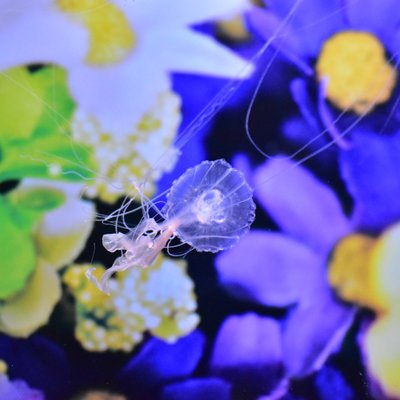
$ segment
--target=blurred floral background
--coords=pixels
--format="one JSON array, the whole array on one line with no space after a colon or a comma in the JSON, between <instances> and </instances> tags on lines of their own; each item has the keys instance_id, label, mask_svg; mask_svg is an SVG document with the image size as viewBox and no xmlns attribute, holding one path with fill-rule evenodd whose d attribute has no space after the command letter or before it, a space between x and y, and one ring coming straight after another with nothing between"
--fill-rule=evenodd
<instances>
[{"instance_id":1,"label":"blurred floral background","mask_svg":"<svg viewBox=\"0 0 400 400\"><path fill-rule=\"evenodd\" d=\"M0 400L151 400L400 399L400 135L399 88L400 16L396 0L33 0L0 0L0 216ZM218 254L202 253L171 245L151 266L119 272L111 279L109 297L85 277L89 268L96 267L96 276L112 265L116 257L102 248L102 235L115 232L115 226L105 218L126 206L138 207L142 196L164 198L165 191L187 169L202 161L224 158L243 173L254 192L257 209L253 228L234 247ZM134 228L142 216L140 209L125 216L125 223ZM141 197L137 190L143 181L146 185Z\"/></svg>"}]
</instances>

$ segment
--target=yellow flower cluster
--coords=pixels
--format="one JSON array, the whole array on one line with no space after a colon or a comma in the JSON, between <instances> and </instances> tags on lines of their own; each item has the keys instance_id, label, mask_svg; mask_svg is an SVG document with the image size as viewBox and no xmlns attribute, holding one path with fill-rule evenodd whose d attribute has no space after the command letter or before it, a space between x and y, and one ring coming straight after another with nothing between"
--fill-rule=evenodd
<instances>
[{"instance_id":1,"label":"yellow flower cluster","mask_svg":"<svg viewBox=\"0 0 400 400\"><path fill-rule=\"evenodd\" d=\"M377 239L361 234L351 235L343 239L336 248L330 265L329 278L331 284L343 299L369 308L376 312L376 317L366 333L364 340L366 359L369 370L379 381L384 391L389 397L400 398L400 382L398 378L400 369L400 344L398 338L400 327L400 222L387 230Z\"/></svg>"},{"instance_id":2,"label":"yellow flower cluster","mask_svg":"<svg viewBox=\"0 0 400 400\"><path fill-rule=\"evenodd\" d=\"M142 337L141 333L145 328L139 319L133 318L125 321L120 318L117 311L114 306L114 295L108 296L99 290L86 278L85 274L90 265L73 265L66 269L63 280L70 290L75 298L76 304L76 320L75 335L84 348L90 351L121 350L129 351L133 348L135 344L141 341ZM96 265L95 275L99 278L104 269L101 265Z\"/></svg>"},{"instance_id":3,"label":"yellow flower cluster","mask_svg":"<svg viewBox=\"0 0 400 400\"><path fill-rule=\"evenodd\" d=\"M197 326L200 317L195 313L196 301L193 289L193 283L186 273L186 264L181 261L176 261L160 255L155 265L146 269L134 268L118 275L110 281L110 297L100 291L86 278L85 273L91 265L73 265L68 268L63 276L63 280L75 298L77 318L75 333L76 337L85 349L92 351L120 350L129 352L142 340L143 334L147 331L167 341L172 342L189 333ZM96 265L95 275L98 279L104 270L102 266Z\"/></svg>"},{"instance_id":4,"label":"yellow flower cluster","mask_svg":"<svg viewBox=\"0 0 400 400\"><path fill-rule=\"evenodd\" d=\"M167 92L158 96L158 100L153 109L146 113L136 127L127 135L117 135L113 132L104 132L95 117L86 114L81 111L76 111L72 124L73 139L93 146L98 167L97 180L89 182L86 194L90 197L100 197L103 201L112 202L125 195L136 196L133 183L138 183L151 171L150 177L152 182L158 180L163 173L172 169L179 154L178 150L173 148L172 143L181 120L180 107L180 98L172 92ZM149 182L147 195L151 195L155 188ZM169 151L164 163L159 164L160 158L165 155ZM153 171L150 170L155 166Z\"/></svg>"}]
</instances>

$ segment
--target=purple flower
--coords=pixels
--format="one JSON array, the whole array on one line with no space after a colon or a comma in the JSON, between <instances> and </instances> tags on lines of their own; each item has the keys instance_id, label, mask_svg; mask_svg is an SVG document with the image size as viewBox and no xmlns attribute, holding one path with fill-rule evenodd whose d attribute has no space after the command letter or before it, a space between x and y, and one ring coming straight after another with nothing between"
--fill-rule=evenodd
<instances>
[{"instance_id":1,"label":"purple flower","mask_svg":"<svg viewBox=\"0 0 400 400\"><path fill-rule=\"evenodd\" d=\"M0 373L0 400L14 400L14 397L2 397L3 393L25 393L24 400L35 400L34 394L38 396L39 391L28 391L28 385L39 389L45 397L37 397L38 400L69 400L78 394L89 393L93 390L119 394L128 399L139 398L144 400L161 399L208 399L229 400L231 396L231 384L223 379L212 377L192 378L204 353L205 339L202 333L196 331L172 344L155 338L149 339L129 361L118 364L114 355L107 356L80 351L68 344L68 358L65 351L55 343L41 335L34 335L27 339L14 339L4 335L0 336L0 359L5 360L9 367L9 374L12 382L3 381ZM22 379L28 383L20 381Z\"/></svg>"},{"instance_id":2,"label":"purple flower","mask_svg":"<svg viewBox=\"0 0 400 400\"><path fill-rule=\"evenodd\" d=\"M381 0L347 1L335 0L327 2L322 2L318 0L303 0L299 2L294 0L268 0L267 10L256 8L249 14L249 20L252 27L264 38L268 39L274 35L277 29L285 31L271 43L276 46L307 75L313 74L312 62L320 51L324 41L336 33L347 30L370 32L380 40L387 50L398 57L399 50L400 20L400 14L395 12L398 4L395 0ZM293 11L288 21L284 19Z\"/></svg>"},{"instance_id":3,"label":"purple flower","mask_svg":"<svg viewBox=\"0 0 400 400\"><path fill-rule=\"evenodd\" d=\"M284 370L284 355L281 331L281 324L276 319L265 316L260 316L254 313L228 316L222 324L215 341L210 361L210 374L225 380L225 385L230 381L232 397L221 395L220 399L243 398L256 398L260 400L276 400L280 399L289 400L300 399L295 388L291 387ZM323 400L338 399L352 399L353 393L343 376L334 367L328 366L321 369L314 377L312 382L319 399ZM209 379L210 384L213 379Z\"/></svg>"},{"instance_id":4,"label":"purple flower","mask_svg":"<svg viewBox=\"0 0 400 400\"><path fill-rule=\"evenodd\" d=\"M348 149L350 144L346 136L358 124L374 129L385 124L385 128L393 130L397 123L387 123L387 110L391 110L397 96L393 94L399 69L390 63L399 59L400 15L397 11L398 4L393 0L340 1L336 0L325 2L317 0L305 0L298 2L294 0L270 0L266 10L255 8L249 15L249 23L260 36L267 40L278 32L272 43L288 60L298 68L303 75L294 79L290 86L293 97L307 123L318 133L326 130L341 148ZM302 139L307 142L316 135L311 132ZM398 122L399 117L395 112L391 117L394 122ZM387 103L387 107L374 109L375 105ZM376 71L370 68L373 62L377 67ZM294 135L288 126L288 136ZM364 63L366 53L369 63ZM330 107L327 100L337 108ZM386 60L385 53L390 54Z\"/></svg>"},{"instance_id":5,"label":"purple flower","mask_svg":"<svg viewBox=\"0 0 400 400\"><path fill-rule=\"evenodd\" d=\"M221 283L237 297L255 302L262 305L285 308L289 312L281 323L282 359L284 370L283 378L303 377L320 368L331 353L337 349L353 320L354 310L340 301L330 289L327 279L327 265L329 253L338 239L347 234L352 228L332 190L320 182L304 168L286 159L280 158L269 161L260 167L252 175L247 174L256 190L255 195L259 203L281 228L281 232L254 230L242 239L237 246L217 257L216 264ZM276 357L267 354L264 363L271 364L276 363ZM245 167L245 161L239 158L238 163ZM276 342L266 339L266 345ZM270 190L270 185L273 181L274 190Z\"/></svg>"},{"instance_id":6,"label":"purple flower","mask_svg":"<svg viewBox=\"0 0 400 400\"><path fill-rule=\"evenodd\" d=\"M397 200L400 195L399 173L400 167L400 133L387 137L371 132L356 130L353 134L353 148L340 153L339 161L342 177L353 200L353 210L349 219L344 215L339 202L332 190L320 182L304 168L282 158L267 162L253 173L244 157L238 157L235 165L244 171L249 182L256 188L255 195L259 204L279 226L280 232L254 230L244 237L235 248L218 256L216 264L222 284L237 298L249 300L262 305L288 309L288 315L280 322L281 334L272 328L259 335L260 340L254 340L254 348L260 348L256 355L246 347L247 341L256 336L255 332L262 332L262 317L233 317L236 324L228 319L223 325L217 338L212 360L212 371L234 382L238 381L227 373L231 370L231 352L248 357L236 360L236 374L247 364L278 378L268 388L278 390L285 378L302 377L321 367L329 355L337 349L351 324L355 310L341 302L330 289L327 279L329 256L338 240L349 234L363 232L377 234L400 220L400 204ZM317 390L324 399L332 392L332 398L354 398L340 374L331 370L322 370L315 380ZM284 368L283 376L278 375L280 362ZM263 346L271 346L269 353ZM264 394L267 390L265 385L261 390ZM262 362L257 358L264 354ZM276 355L282 353L281 360ZM339 391L342 395L333 395ZM267 383L260 378L259 382Z\"/></svg>"}]
</instances>

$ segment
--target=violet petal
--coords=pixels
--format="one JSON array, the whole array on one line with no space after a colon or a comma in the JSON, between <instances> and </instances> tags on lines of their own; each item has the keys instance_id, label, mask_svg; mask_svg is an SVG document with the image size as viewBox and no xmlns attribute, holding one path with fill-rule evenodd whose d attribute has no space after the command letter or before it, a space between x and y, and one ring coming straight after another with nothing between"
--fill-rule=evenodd
<instances>
[{"instance_id":1,"label":"violet petal","mask_svg":"<svg viewBox=\"0 0 400 400\"><path fill-rule=\"evenodd\" d=\"M387 48L393 55L397 66L400 58L400 26L398 26L394 33L392 37L392 40L386 44Z\"/></svg>"},{"instance_id":2,"label":"violet petal","mask_svg":"<svg viewBox=\"0 0 400 400\"><path fill-rule=\"evenodd\" d=\"M250 398L254 395L261 393L268 393L280 383L282 371L281 366L282 358L280 324L274 319L267 317L261 317L250 313L239 316L230 316L223 323L217 336L213 350L210 365L211 373L232 382L237 392L246 393L246 398Z\"/></svg>"},{"instance_id":3,"label":"violet petal","mask_svg":"<svg viewBox=\"0 0 400 400\"><path fill-rule=\"evenodd\" d=\"M349 226L347 219L335 194L330 188L319 181L308 171L291 160L283 158L276 158L267 162L256 170L254 178L255 188L255 195L262 206L280 226L282 230L313 247L317 251L327 252L339 238L348 232Z\"/></svg>"},{"instance_id":4,"label":"violet petal","mask_svg":"<svg viewBox=\"0 0 400 400\"><path fill-rule=\"evenodd\" d=\"M282 20L275 14L267 10L254 7L247 15L249 26L255 30L266 42L271 41L271 45L278 49L285 57L302 71L306 75L312 75L313 71L311 67L301 56L301 40L286 23L285 25Z\"/></svg>"},{"instance_id":5,"label":"violet petal","mask_svg":"<svg viewBox=\"0 0 400 400\"><path fill-rule=\"evenodd\" d=\"M153 389L174 379L183 378L191 374L196 367L202 355L205 342L204 336L198 331L195 331L189 335L180 339L175 344L169 344L161 340L154 338L150 339L143 347L137 355L132 358L119 374L118 379L119 384L128 392L133 393L139 393Z\"/></svg>"},{"instance_id":6,"label":"violet petal","mask_svg":"<svg viewBox=\"0 0 400 400\"><path fill-rule=\"evenodd\" d=\"M289 378L293 377L301 378L310 374L321 367L329 356L333 353L338 350L346 333L353 322L354 314L354 308L348 306L336 299L333 293L326 286L325 290L321 289L313 295L313 301L304 302L292 310L291 314L288 316L283 328L283 341L284 357L286 373Z\"/></svg>"},{"instance_id":7,"label":"violet petal","mask_svg":"<svg viewBox=\"0 0 400 400\"><path fill-rule=\"evenodd\" d=\"M339 12L343 7L340 0L323 1L319 0L309 0L305 1L300 1L294 12L294 16L289 23L295 34L301 37L301 49L302 55L310 57L315 57L319 51L323 41L336 32L346 28L346 24L342 14ZM295 5L296 0L270 0L266 2L269 9L283 19L289 14Z\"/></svg>"},{"instance_id":8,"label":"violet petal","mask_svg":"<svg viewBox=\"0 0 400 400\"><path fill-rule=\"evenodd\" d=\"M298 106L301 113L304 118L312 128L314 128L316 132L320 132L322 127L317 117L318 113L317 107L314 102L311 98L309 91L307 87L307 82L301 78L297 78L291 81L290 86L291 93L294 100Z\"/></svg>"},{"instance_id":9,"label":"violet petal","mask_svg":"<svg viewBox=\"0 0 400 400\"><path fill-rule=\"evenodd\" d=\"M393 35L400 21L400 14L393 11L398 9L398 0L382 0L378 1L374 0L367 0L357 1L347 0L344 9L350 24L353 29L361 30L373 33L385 42L391 42L393 39Z\"/></svg>"},{"instance_id":10,"label":"violet petal","mask_svg":"<svg viewBox=\"0 0 400 400\"><path fill-rule=\"evenodd\" d=\"M305 296L320 278L321 270L321 257L311 249L303 244L283 234L261 231L252 231L245 235L235 247L218 255L216 259L216 265L221 283L236 297L260 303L264 305L283 307L296 303Z\"/></svg>"},{"instance_id":11,"label":"violet petal","mask_svg":"<svg viewBox=\"0 0 400 400\"><path fill-rule=\"evenodd\" d=\"M44 394L40 391L35 389L30 388L25 381L19 380L10 381L7 376L0 374L0 399L7 400L45 400Z\"/></svg>"},{"instance_id":12,"label":"violet petal","mask_svg":"<svg viewBox=\"0 0 400 400\"><path fill-rule=\"evenodd\" d=\"M341 152L340 161L342 176L354 200L353 220L358 229L374 232L379 232L389 225L400 219L400 177L400 132L393 136L380 135L363 131L361 132L353 132L352 137L353 146L351 150Z\"/></svg>"},{"instance_id":13,"label":"violet petal","mask_svg":"<svg viewBox=\"0 0 400 400\"><path fill-rule=\"evenodd\" d=\"M161 400L205 400L203 399L212 400L231 400L231 385L223 380L216 378L207 378L205 379L191 379L168 385L163 389L161 396Z\"/></svg>"}]
</instances>

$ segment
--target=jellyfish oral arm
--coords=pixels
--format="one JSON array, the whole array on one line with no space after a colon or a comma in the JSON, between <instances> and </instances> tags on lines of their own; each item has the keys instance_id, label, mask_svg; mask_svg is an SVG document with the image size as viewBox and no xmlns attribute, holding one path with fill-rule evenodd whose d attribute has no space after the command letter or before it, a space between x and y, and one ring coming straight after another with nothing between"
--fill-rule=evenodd
<instances>
[{"instance_id":1,"label":"jellyfish oral arm","mask_svg":"<svg viewBox=\"0 0 400 400\"><path fill-rule=\"evenodd\" d=\"M175 224L158 224L154 219L150 218L139 225L135 230L133 237L128 234L121 233L107 234L103 236L103 245L108 251L113 252L120 250L124 253L115 260L112 266L106 270L99 281L93 274L95 268L90 268L86 274L87 278L97 286L102 291L108 295L110 292L108 284L109 280L114 273L134 267L147 267L153 264L159 254L166 245L169 240L175 235Z\"/></svg>"}]
</instances>

